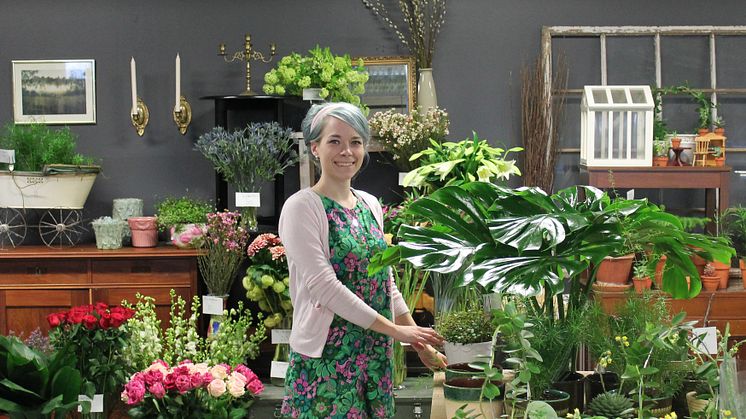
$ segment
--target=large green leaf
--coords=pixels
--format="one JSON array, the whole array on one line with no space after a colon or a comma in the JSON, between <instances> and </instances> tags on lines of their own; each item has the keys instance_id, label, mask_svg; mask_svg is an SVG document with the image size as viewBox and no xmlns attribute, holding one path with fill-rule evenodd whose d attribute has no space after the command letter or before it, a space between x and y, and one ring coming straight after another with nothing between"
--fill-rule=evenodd
<instances>
[{"instance_id":1,"label":"large green leaf","mask_svg":"<svg viewBox=\"0 0 746 419\"><path fill-rule=\"evenodd\" d=\"M524 251L537 250L544 248L553 248L565 240L565 229L560 219L552 215L544 214L532 215L534 216L522 217L501 218L490 222L490 231L494 239L499 242L514 248L520 253Z\"/></svg>"}]
</instances>

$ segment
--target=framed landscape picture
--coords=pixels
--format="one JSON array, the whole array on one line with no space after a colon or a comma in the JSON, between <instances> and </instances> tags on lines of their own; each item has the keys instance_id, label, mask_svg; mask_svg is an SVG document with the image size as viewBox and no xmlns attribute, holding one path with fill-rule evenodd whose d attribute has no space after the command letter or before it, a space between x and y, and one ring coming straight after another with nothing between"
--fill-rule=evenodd
<instances>
[{"instance_id":1,"label":"framed landscape picture","mask_svg":"<svg viewBox=\"0 0 746 419\"><path fill-rule=\"evenodd\" d=\"M81 60L12 60L14 122L18 124L27 124L36 122L48 124L91 124L96 122L95 79L95 59L83 59Z\"/></svg>"}]
</instances>

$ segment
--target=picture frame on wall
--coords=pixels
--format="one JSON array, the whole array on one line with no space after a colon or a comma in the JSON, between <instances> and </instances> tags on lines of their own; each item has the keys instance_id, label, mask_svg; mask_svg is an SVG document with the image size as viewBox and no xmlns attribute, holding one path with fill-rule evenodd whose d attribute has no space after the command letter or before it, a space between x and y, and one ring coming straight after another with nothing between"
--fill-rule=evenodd
<instances>
[{"instance_id":1,"label":"picture frame on wall","mask_svg":"<svg viewBox=\"0 0 746 419\"><path fill-rule=\"evenodd\" d=\"M392 108L401 113L409 113L415 105L416 79L415 59L411 56L375 56L354 58L353 63L362 58L364 69L370 74L365 86L365 93L361 95L361 101L369 107L371 116L378 111L385 111Z\"/></svg>"},{"instance_id":2,"label":"picture frame on wall","mask_svg":"<svg viewBox=\"0 0 746 419\"><path fill-rule=\"evenodd\" d=\"M12 66L14 123L19 124L43 123L48 124L96 124L95 59L73 59L71 60L12 60Z\"/></svg>"}]
</instances>

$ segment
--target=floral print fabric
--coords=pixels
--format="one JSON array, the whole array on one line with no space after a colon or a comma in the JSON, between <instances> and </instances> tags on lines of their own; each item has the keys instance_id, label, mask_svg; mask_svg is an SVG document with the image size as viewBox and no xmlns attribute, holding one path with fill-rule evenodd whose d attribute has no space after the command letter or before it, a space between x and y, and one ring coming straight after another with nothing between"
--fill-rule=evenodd
<instances>
[{"instance_id":1,"label":"floral print fabric","mask_svg":"<svg viewBox=\"0 0 746 419\"><path fill-rule=\"evenodd\" d=\"M290 362L285 381L285 394L282 409L284 415L294 418L388 418L394 416L394 406L392 376L392 339L384 335L362 328L335 315L331 325L321 358L312 358L292 352L290 356ZM370 278L366 272L370 257L386 247L382 232L369 209L360 199L354 208L348 210L331 199L321 196L329 224L330 261L338 279L351 291L385 317L391 319L389 282L385 269Z\"/></svg>"}]
</instances>

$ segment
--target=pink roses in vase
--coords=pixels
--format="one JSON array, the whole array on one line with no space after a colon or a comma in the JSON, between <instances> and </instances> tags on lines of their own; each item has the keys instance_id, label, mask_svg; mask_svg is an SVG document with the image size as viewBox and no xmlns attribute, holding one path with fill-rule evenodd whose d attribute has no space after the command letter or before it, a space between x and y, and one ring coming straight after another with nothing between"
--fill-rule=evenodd
<instances>
[{"instance_id":1,"label":"pink roses in vase","mask_svg":"<svg viewBox=\"0 0 746 419\"><path fill-rule=\"evenodd\" d=\"M122 400L134 407L129 410L129 415L135 418L156 417L170 418L201 417L221 418L246 417L255 397L264 390L264 386L253 371L241 364L232 368L225 364L210 366L205 363L195 364L189 361L183 361L178 366L170 367L163 361L157 361L145 370L134 374L126 385L121 395Z\"/></svg>"}]
</instances>

